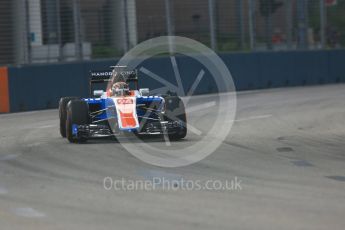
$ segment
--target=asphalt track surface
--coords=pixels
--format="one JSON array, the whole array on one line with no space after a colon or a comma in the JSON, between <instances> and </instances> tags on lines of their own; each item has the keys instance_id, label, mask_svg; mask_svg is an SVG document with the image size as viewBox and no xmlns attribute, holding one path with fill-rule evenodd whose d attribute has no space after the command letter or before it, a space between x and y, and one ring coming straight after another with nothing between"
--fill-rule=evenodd
<instances>
[{"instance_id":1,"label":"asphalt track surface","mask_svg":"<svg viewBox=\"0 0 345 230\"><path fill-rule=\"evenodd\" d=\"M50 110L0 115L0 229L142 229L337 229L345 229L345 214L345 84L324 86L265 90L240 93L238 97L238 106L236 120L230 134L216 152L205 159L192 165L178 168L163 168L149 165L137 159L112 140L94 141L88 144L70 144L58 135L58 110ZM102 180L106 177L142 180L155 176L159 177L180 178L191 180L233 180L237 177L241 184L241 189L230 190L199 190L187 191L182 189L164 190L160 187L150 191L120 191L104 189ZM194 137L189 133L185 141L173 143L177 145L190 144Z\"/></svg>"}]
</instances>

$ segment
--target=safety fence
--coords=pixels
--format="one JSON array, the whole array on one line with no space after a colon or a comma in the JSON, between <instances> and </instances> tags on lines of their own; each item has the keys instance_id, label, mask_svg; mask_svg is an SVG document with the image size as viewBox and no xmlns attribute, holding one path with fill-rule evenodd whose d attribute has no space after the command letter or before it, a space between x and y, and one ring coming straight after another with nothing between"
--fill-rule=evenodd
<instances>
[{"instance_id":1,"label":"safety fence","mask_svg":"<svg viewBox=\"0 0 345 230\"><path fill-rule=\"evenodd\" d=\"M345 46L345 0L1 0L0 7L0 65L62 62L80 60L88 60L119 57L140 42L154 37L166 35L175 35L191 38L201 42L218 52L241 51L250 52L272 50L304 50L337 49Z\"/></svg>"}]
</instances>

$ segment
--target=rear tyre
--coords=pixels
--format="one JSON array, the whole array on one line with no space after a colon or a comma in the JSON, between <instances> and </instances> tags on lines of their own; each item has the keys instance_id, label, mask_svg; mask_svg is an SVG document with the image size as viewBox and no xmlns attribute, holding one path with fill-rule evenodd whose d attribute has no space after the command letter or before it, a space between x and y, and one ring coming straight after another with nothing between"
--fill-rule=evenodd
<instances>
[{"instance_id":1,"label":"rear tyre","mask_svg":"<svg viewBox=\"0 0 345 230\"><path fill-rule=\"evenodd\" d=\"M173 128L172 130L168 130L169 134L169 139L172 140L177 140L182 139L186 136L187 132L187 122L184 103L183 102L179 97L175 96L170 96L165 98L165 104L166 108L165 109L164 120L167 121L173 121L182 122L182 127L178 128Z\"/></svg>"},{"instance_id":2,"label":"rear tyre","mask_svg":"<svg viewBox=\"0 0 345 230\"><path fill-rule=\"evenodd\" d=\"M60 124L59 128L61 136L64 138L66 137L66 127L67 111L66 107L69 101L77 99L77 97L64 97L60 99L59 104L59 116Z\"/></svg>"},{"instance_id":3,"label":"rear tyre","mask_svg":"<svg viewBox=\"0 0 345 230\"><path fill-rule=\"evenodd\" d=\"M67 105L67 109L66 130L66 135L69 142L74 143L81 143L86 142L87 138L85 137L73 135L73 125L85 125L89 124L89 110L88 105L85 101L79 100L71 100Z\"/></svg>"}]
</instances>

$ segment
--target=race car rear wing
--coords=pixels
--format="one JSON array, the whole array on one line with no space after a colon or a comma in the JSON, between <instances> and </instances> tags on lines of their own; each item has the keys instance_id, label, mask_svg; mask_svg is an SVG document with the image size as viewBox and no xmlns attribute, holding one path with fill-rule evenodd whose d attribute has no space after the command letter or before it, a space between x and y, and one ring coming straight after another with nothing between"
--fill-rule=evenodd
<instances>
[{"instance_id":1,"label":"race car rear wing","mask_svg":"<svg viewBox=\"0 0 345 230\"><path fill-rule=\"evenodd\" d=\"M89 82L90 94L91 96L92 89L92 85L95 83L103 83L110 82L112 81L113 71L114 69L118 74L122 75L128 84L132 82L134 83L134 87L137 91L138 89L138 75L137 70L127 70L125 66L110 66L111 70L95 71L90 71L90 78Z\"/></svg>"},{"instance_id":2,"label":"race car rear wing","mask_svg":"<svg viewBox=\"0 0 345 230\"><path fill-rule=\"evenodd\" d=\"M90 71L90 82L93 83L98 83L107 82L111 81L111 79L113 75L113 71L106 70L104 71ZM122 70L124 69L116 71L123 76L127 83L132 82L138 81L138 77L137 70ZM110 67L114 69L117 68L116 66L114 67Z\"/></svg>"},{"instance_id":3,"label":"race car rear wing","mask_svg":"<svg viewBox=\"0 0 345 230\"><path fill-rule=\"evenodd\" d=\"M111 81L112 75L112 71L108 71L110 70L106 71L90 71L90 83L100 83L107 82Z\"/></svg>"}]
</instances>

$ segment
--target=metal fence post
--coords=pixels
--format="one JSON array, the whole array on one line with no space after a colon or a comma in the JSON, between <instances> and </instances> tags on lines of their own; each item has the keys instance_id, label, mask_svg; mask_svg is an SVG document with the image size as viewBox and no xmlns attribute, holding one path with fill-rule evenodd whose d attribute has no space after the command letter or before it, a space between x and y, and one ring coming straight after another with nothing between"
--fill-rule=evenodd
<instances>
[{"instance_id":1,"label":"metal fence post","mask_svg":"<svg viewBox=\"0 0 345 230\"><path fill-rule=\"evenodd\" d=\"M171 0L165 0L166 21L167 31L167 35L170 36L174 36L174 27L172 19L171 2Z\"/></svg>"},{"instance_id":2,"label":"metal fence post","mask_svg":"<svg viewBox=\"0 0 345 230\"><path fill-rule=\"evenodd\" d=\"M57 34L58 52L58 61L62 61L63 59L62 41L61 24L61 19L60 4L60 0L56 0L56 16L57 30Z\"/></svg>"},{"instance_id":3,"label":"metal fence post","mask_svg":"<svg viewBox=\"0 0 345 230\"><path fill-rule=\"evenodd\" d=\"M237 11L238 29L238 33L240 37L239 44L239 48L242 49L244 48L245 41L244 34L244 26L243 9L243 0L237 0Z\"/></svg>"},{"instance_id":4,"label":"metal fence post","mask_svg":"<svg viewBox=\"0 0 345 230\"><path fill-rule=\"evenodd\" d=\"M265 18L265 29L266 37L265 35L267 50L272 50L273 48L272 37L273 31L272 26L273 28L272 21L272 14L270 14L266 17Z\"/></svg>"},{"instance_id":5,"label":"metal fence post","mask_svg":"<svg viewBox=\"0 0 345 230\"><path fill-rule=\"evenodd\" d=\"M29 4L29 1L27 0L25 2L25 19L26 17L25 26L26 38L27 48L27 52L26 57L24 61L26 63L30 64L32 61L32 56L31 41L30 24Z\"/></svg>"},{"instance_id":6,"label":"metal fence post","mask_svg":"<svg viewBox=\"0 0 345 230\"><path fill-rule=\"evenodd\" d=\"M287 47L288 49L292 49L292 29L293 31L292 22L292 1L290 0L285 0L285 4L287 8L286 9L286 21L287 43Z\"/></svg>"},{"instance_id":7,"label":"metal fence post","mask_svg":"<svg viewBox=\"0 0 345 230\"><path fill-rule=\"evenodd\" d=\"M327 13L325 4L325 0L320 0L320 32L321 48L325 48L326 44L326 31L327 17Z\"/></svg>"},{"instance_id":8,"label":"metal fence post","mask_svg":"<svg viewBox=\"0 0 345 230\"><path fill-rule=\"evenodd\" d=\"M307 22L307 18L306 13L307 5L306 0L300 0L298 1L297 2L298 21L298 48L303 49L304 49L308 48L307 33L307 26L308 28Z\"/></svg>"},{"instance_id":9,"label":"metal fence post","mask_svg":"<svg viewBox=\"0 0 345 230\"><path fill-rule=\"evenodd\" d=\"M76 58L77 60L81 60L83 59L82 40L81 32L80 13L80 1L78 0L73 0L73 20L74 22L75 48L76 53L75 51Z\"/></svg>"},{"instance_id":10,"label":"metal fence post","mask_svg":"<svg viewBox=\"0 0 345 230\"><path fill-rule=\"evenodd\" d=\"M250 45L250 49L253 50L255 49L255 4L254 0L248 0L248 19L249 29Z\"/></svg>"},{"instance_id":11,"label":"metal fence post","mask_svg":"<svg viewBox=\"0 0 345 230\"><path fill-rule=\"evenodd\" d=\"M214 0L210 0L208 1L209 5L209 12L210 32L210 36L211 48L215 51L217 51L217 39L216 34L215 17L215 4Z\"/></svg>"},{"instance_id":12,"label":"metal fence post","mask_svg":"<svg viewBox=\"0 0 345 230\"><path fill-rule=\"evenodd\" d=\"M125 53L128 52L129 48L129 34L128 17L128 9L127 0L123 0L122 2L123 6L122 8L124 19L124 50Z\"/></svg>"},{"instance_id":13,"label":"metal fence post","mask_svg":"<svg viewBox=\"0 0 345 230\"><path fill-rule=\"evenodd\" d=\"M174 36L174 24L172 18L171 0L165 0L165 6L166 20L167 34L168 38L169 50L170 54L173 55L175 51L174 40L173 38L172 40L172 36Z\"/></svg>"}]
</instances>

